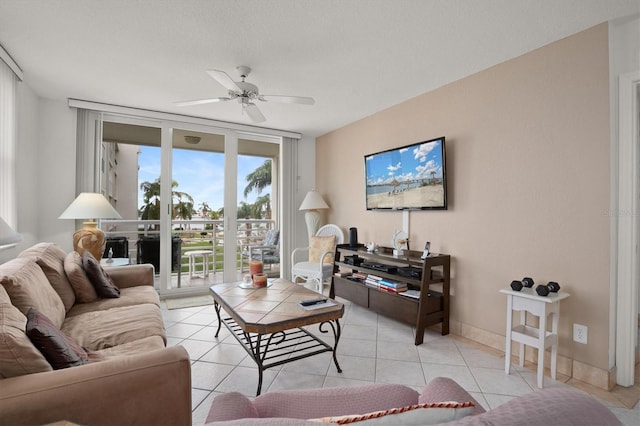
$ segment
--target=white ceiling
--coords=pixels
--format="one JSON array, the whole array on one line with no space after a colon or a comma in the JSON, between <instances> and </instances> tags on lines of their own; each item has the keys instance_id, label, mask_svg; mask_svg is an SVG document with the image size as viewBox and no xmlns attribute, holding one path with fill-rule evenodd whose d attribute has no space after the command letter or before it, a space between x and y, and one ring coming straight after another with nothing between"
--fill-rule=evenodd
<instances>
[{"instance_id":1,"label":"white ceiling","mask_svg":"<svg viewBox=\"0 0 640 426\"><path fill-rule=\"evenodd\" d=\"M235 78L237 65L248 65L254 69L247 80L259 86L262 94L309 96L316 99L315 106L258 103L267 120L262 126L318 136L381 110L547 44L606 21L640 12L640 0L228 0L0 0L0 43L23 70L26 83L41 97L62 100L71 98L211 118L224 121L252 124L235 101L182 108L172 105L177 101L225 96L227 91L205 73L206 69L224 70Z\"/></svg>"}]
</instances>

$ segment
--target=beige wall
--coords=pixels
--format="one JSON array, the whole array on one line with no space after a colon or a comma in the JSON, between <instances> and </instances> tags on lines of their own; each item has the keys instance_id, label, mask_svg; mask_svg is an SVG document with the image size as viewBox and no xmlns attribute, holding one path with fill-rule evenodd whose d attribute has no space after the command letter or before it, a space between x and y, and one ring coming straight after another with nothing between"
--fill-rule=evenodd
<instances>
[{"instance_id":1,"label":"beige wall","mask_svg":"<svg viewBox=\"0 0 640 426\"><path fill-rule=\"evenodd\" d=\"M447 139L447 152L449 211L410 212L410 238L415 249L431 240L432 250L453 255L452 319L504 336L506 300L497 290L507 287L511 280L531 275L538 284L555 280L572 296L561 305L560 354L602 369L608 368L609 322L609 146L608 25L603 24L388 109L318 138L316 148L317 188L331 206L327 220L345 228L358 227L360 240L388 245L393 231L402 228L402 212L366 212L364 201L363 155L444 135ZM589 345L574 343L571 338L573 322L589 326Z\"/></svg>"}]
</instances>

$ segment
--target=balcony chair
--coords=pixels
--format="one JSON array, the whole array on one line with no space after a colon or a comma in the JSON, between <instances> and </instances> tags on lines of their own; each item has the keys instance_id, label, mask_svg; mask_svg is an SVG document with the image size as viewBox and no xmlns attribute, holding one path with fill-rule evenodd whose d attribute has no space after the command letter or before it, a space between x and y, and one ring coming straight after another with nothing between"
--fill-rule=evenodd
<instances>
[{"instance_id":1,"label":"balcony chair","mask_svg":"<svg viewBox=\"0 0 640 426\"><path fill-rule=\"evenodd\" d=\"M263 241L258 244L248 245L242 250L241 263L241 272L244 272L244 267L254 260L263 262L263 265L270 267L275 264L280 264L280 258L279 230L271 229L267 231L267 232Z\"/></svg>"},{"instance_id":2,"label":"balcony chair","mask_svg":"<svg viewBox=\"0 0 640 426\"><path fill-rule=\"evenodd\" d=\"M332 275L334 267L334 257L337 244L342 244L344 241L344 235L341 229L335 224L328 224L321 227L311 239L309 247L294 249L291 256L292 272L292 281L296 283L298 278L304 279L307 282L312 281L316 282L318 293L322 293L324 281L330 279Z\"/></svg>"}]
</instances>

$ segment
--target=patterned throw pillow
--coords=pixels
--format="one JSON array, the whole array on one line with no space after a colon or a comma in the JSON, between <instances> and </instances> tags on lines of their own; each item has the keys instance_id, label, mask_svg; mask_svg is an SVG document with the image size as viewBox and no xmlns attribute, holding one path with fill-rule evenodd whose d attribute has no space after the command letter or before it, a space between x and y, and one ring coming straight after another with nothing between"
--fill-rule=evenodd
<instances>
[{"instance_id":1,"label":"patterned throw pillow","mask_svg":"<svg viewBox=\"0 0 640 426\"><path fill-rule=\"evenodd\" d=\"M325 257L323 263L328 264L332 264L334 261L334 255L336 243L336 236L312 236L310 241L309 256L309 262L320 262L323 252L330 252L330 254Z\"/></svg>"},{"instance_id":2,"label":"patterned throw pillow","mask_svg":"<svg viewBox=\"0 0 640 426\"><path fill-rule=\"evenodd\" d=\"M277 230L271 229L266 233L263 245L268 246L275 246L278 244L279 236L279 230Z\"/></svg>"},{"instance_id":3,"label":"patterned throw pillow","mask_svg":"<svg viewBox=\"0 0 640 426\"><path fill-rule=\"evenodd\" d=\"M351 415L328 417L310 420L325 423L349 424L351 423L362 422L368 425L387 425L391 424L402 425L430 425L444 423L462 418L472 414L475 405L471 402L467 402L461 403L453 401L430 403L419 404L386 410L379 411L358 415Z\"/></svg>"},{"instance_id":4,"label":"patterned throw pillow","mask_svg":"<svg viewBox=\"0 0 640 426\"><path fill-rule=\"evenodd\" d=\"M87 249L83 254L82 259L82 263L86 274L99 297L104 298L120 298L120 291L111 278L104 270L100 264Z\"/></svg>"},{"instance_id":5,"label":"patterned throw pillow","mask_svg":"<svg viewBox=\"0 0 640 426\"><path fill-rule=\"evenodd\" d=\"M88 355L86 351L72 339L55 326L47 317L31 307L27 314L26 334L34 345L44 356L54 369L61 369L86 364L88 361Z\"/></svg>"}]
</instances>

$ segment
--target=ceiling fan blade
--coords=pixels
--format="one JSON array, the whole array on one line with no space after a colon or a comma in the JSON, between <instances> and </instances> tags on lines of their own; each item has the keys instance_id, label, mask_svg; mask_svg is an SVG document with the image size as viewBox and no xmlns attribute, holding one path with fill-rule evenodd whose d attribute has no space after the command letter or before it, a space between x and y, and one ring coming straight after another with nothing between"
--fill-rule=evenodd
<instances>
[{"instance_id":1,"label":"ceiling fan blade","mask_svg":"<svg viewBox=\"0 0 640 426\"><path fill-rule=\"evenodd\" d=\"M243 104L243 108L246 112L253 122L257 123L264 122L266 119L257 106L253 103L249 103L247 104Z\"/></svg>"},{"instance_id":2,"label":"ceiling fan blade","mask_svg":"<svg viewBox=\"0 0 640 426\"><path fill-rule=\"evenodd\" d=\"M225 88L230 91L237 92L241 92L243 91L233 80L228 74L223 71L215 70L207 70L206 72L214 79Z\"/></svg>"},{"instance_id":3,"label":"ceiling fan blade","mask_svg":"<svg viewBox=\"0 0 640 426\"><path fill-rule=\"evenodd\" d=\"M225 97L221 97L217 98L203 99L197 100L193 100L177 102L174 104L177 106L189 106L205 104L211 103L220 102L231 100L231 98Z\"/></svg>"},{"instance_id":4,"label":"ceiling fan blade","mask_svg":"<svg viewBox=\"0 0 640 426\"><path fill-rule=\"evenodd\" d=\"M258 98L263 101L270 101L286 103L292 103L309 105L313 105L315 102L314 98L308 97L289 96L275 95L262 95Z\"/></svg>"}]
</instances>

